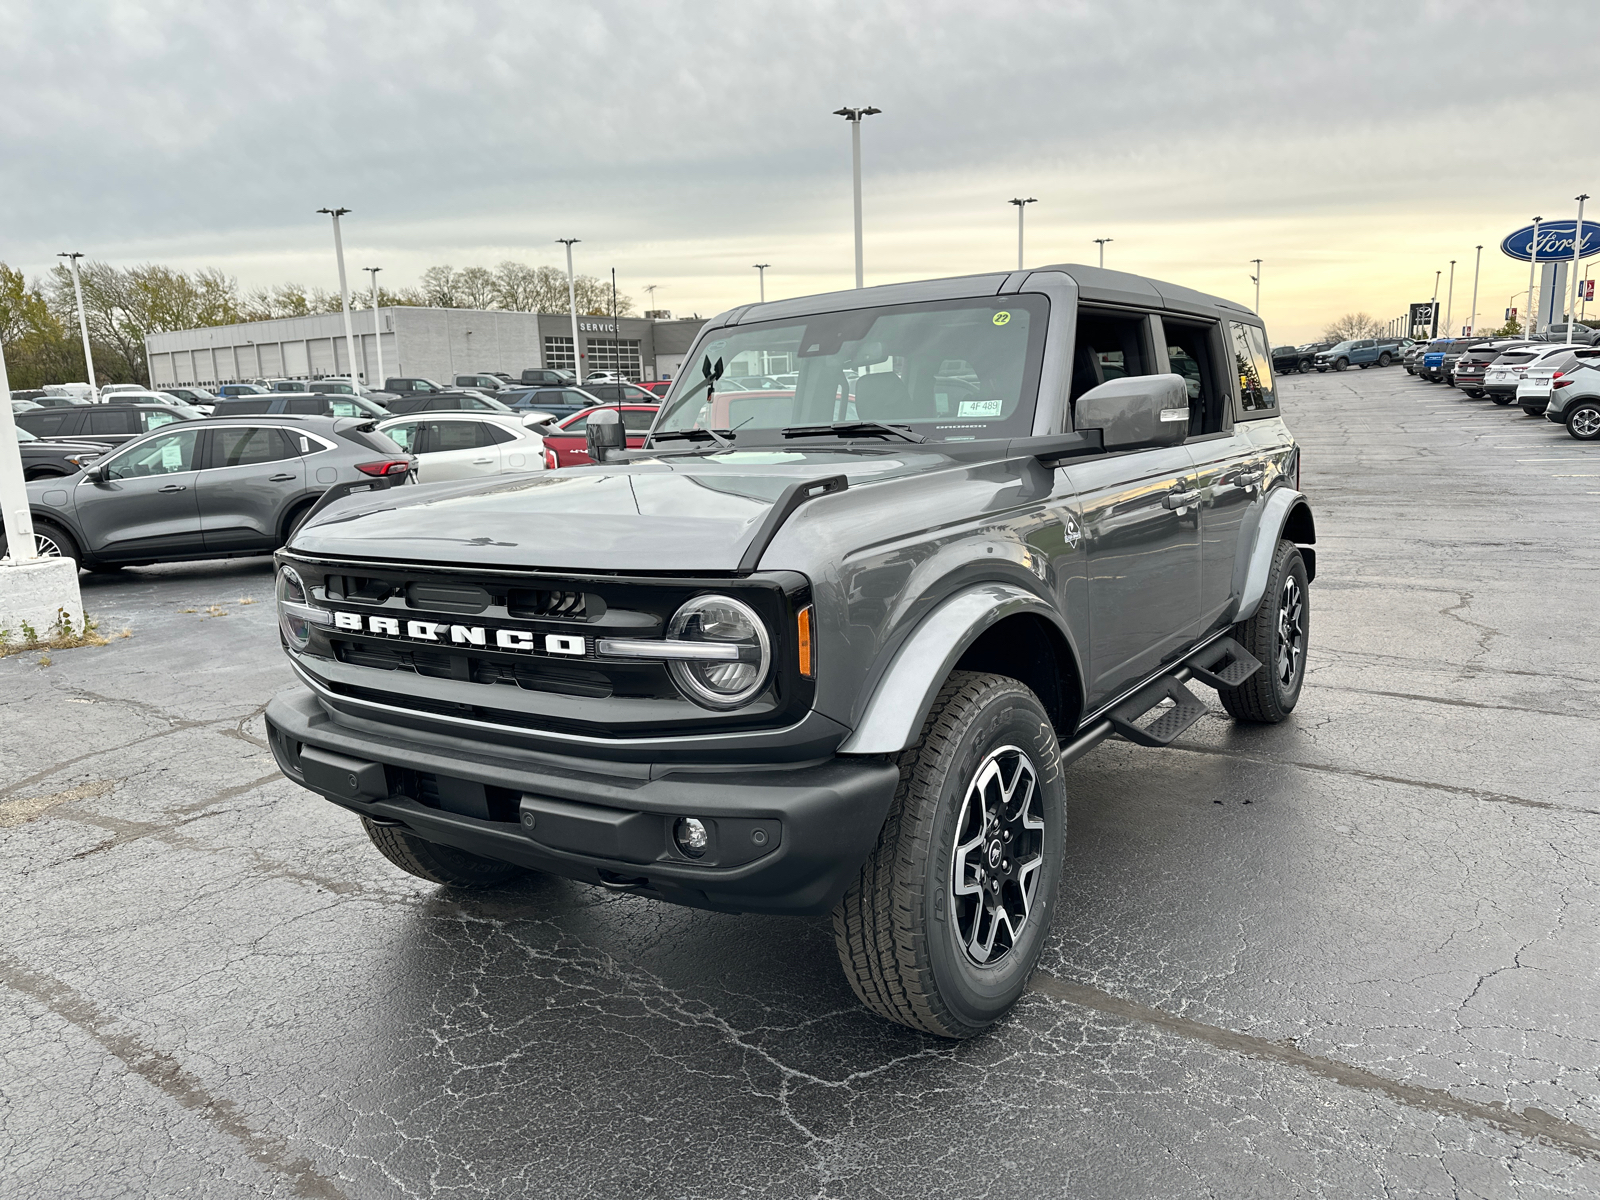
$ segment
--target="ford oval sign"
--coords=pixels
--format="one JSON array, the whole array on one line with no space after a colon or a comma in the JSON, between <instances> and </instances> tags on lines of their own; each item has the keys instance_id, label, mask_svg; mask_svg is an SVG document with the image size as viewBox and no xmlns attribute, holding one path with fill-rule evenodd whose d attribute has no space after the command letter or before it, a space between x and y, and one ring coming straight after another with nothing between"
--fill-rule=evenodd
<instances>
[{"instance_id":1,"label":"ford oval sign","mask_svg":"<svg viewBox=\"0 0 1600 1200\"><path fill-rule=\"evenodd\" d=\"M1537 261L1542 262L1570 261L1573 257L1575 231L1577 222L1573 220L1558 220L1539 223ZM1533 261L1533 225L1518 230L1507 236L1501 244L1502 251L1509 256L1522 261ZM1600 223L1585 220L1583 224L1583 241L1578 257L1587 257L1600 251Z\"/></svg>"}]
</instances>

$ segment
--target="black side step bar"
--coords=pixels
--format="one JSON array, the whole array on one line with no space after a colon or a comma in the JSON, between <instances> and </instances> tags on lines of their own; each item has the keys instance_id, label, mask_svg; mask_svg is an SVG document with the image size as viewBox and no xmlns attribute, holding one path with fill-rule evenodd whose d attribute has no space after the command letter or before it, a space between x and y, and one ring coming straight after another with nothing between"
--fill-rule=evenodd
<instances>
[{"instance_id":1,"label":"black side step bar","mask_svg":"<svg viewBox=\"0 0 1600 1200\"><path fill-rule=\"evenodd\" d=\"M1262 664L1231 637L1222 637L1191 655L1182 664L1123 698L1061 751L1063 764L1080 757L1113 733L1137 744L1150 747L1167 747L1204 715L1207 707L1184 685L1191 679L1220 689L1236 687L1260 670ZM1173 704L1145 726L1136 722L1169 699Z\"/></svg>"}]
</instances>

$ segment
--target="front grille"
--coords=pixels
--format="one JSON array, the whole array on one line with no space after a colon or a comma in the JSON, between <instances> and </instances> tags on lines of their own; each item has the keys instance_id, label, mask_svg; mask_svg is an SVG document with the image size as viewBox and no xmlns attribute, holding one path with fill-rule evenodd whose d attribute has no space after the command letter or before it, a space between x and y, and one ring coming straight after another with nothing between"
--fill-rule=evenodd
<instances>
[{"instance_id":1,"label":"front grille","mask_svg":"<svg viewBox=\"0 0 1600 1200\"><path fill-rule=\"evenodd\" d=\"M284 554L305 580L314 602L335 612L335 628L315 630L302 662L315 675L319 656L357 670L323 682L332 692L418 713L435 714L515 728L614 738L760 728L794 724L809 709L815 686L799 675L793 630L797 611L811 600L804 577L787 573L736 579L595 576L321 561ZM692 597L715 591L739 596L760 614L770 633L775 656L768 689L745 709L728 712L707 710L682 697L662 661L599 658L595 647L601 638L660 640L673 614ZM562 707L560 697L572 697L572 707Z\"/></svg>"}]
</instances>

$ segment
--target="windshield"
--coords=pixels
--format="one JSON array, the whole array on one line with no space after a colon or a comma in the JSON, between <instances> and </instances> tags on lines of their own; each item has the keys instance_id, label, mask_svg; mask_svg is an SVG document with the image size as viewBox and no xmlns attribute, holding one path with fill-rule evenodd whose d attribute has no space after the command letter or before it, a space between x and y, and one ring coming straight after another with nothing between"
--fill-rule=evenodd
<instances>
[{"instance_id":1,"label":"windshield","mask_svg":"<svg viewBox=\"0 0 1600 1200\"><path fill-rule=\"evenodd\" d=\"M1048 307L1045 297L1014 295L853 310L715 331L683 368L683 386L663 409L655 431L707 428L741 431L741 438L796 427L859 421L901 424L934 441L1023 436L1031 434ZM721 365L722 377L708 386L705 374ZM722 383L737 379L739 391ZM775 386L748 387L752 381Z\"/></svg>"},{"instance_id":2,"label":"windshield","mask_svg":"<svg viewBox=\"0 0 1600 1200\"><path fill-rule=\"evenodd\" d=\"M1331 348L1330 353L1349 349L1353 347L1354 343L1349 341L1343 341Z\"/></svg>"}]
</instances>

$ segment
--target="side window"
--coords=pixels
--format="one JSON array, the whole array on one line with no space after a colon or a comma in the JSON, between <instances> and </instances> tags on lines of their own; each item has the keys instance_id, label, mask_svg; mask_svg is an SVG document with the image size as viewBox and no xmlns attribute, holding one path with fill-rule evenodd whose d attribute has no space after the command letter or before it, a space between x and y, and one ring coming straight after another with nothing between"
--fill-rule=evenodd
<instances>
[{"instance_id":1,"label":"side window","mask_svg":"<svg viewBox=\"0 0 1600 1200\"><path fill-rule=\"evenodd\" d=\"M1152 373L1147 348L1148 320L1141 316L1103 313L1081 308L1078 315L1077 340L1074 355L1070 398L1075 402L1082 394L1111 379Z\"/></svg>"},{"instance_id":2,"label":"side window","mask_svg":"<svg viewBox=\"0 0 1600 1200\"><path fill-rule=\"evenodd\" d=\"M587 416L581 416L560 427L559 436L567 436L586 437L586 430Z\"/></svg>"},{"instance_id":3,"label":"side window","mask_svg":"<svg viewBox=\"0 0 1600 1200\"><path fill-rule=\"evenodd\" d=\"M105 411L97 409L89 413L88 433L93 434L120 434L140 432L133 413L129 411Z\"/></svg>"},{"instance_id":4,"label":"side window","mask_svg":"<svg viewBox=\"0 0 1600 1200\"><path fill-rule=\"evenodd\" d=\"M18 426L39 437L49 437L64 433L64 428L77 415L70 412L46 411L15 414L15 420ZM90 416L117 416L121 414L93 413ZM116 430L103 430L100 432L125 432L120 428Z\"/></svg>"},{"instance_id":5,"label":"side window","mask_svg":"<svg viewBox=\"0 0 1600 1200\"><path fill-rule=\"evenodd\" d=\"M330 404L331 415L337 417L353 417L365 415L353 402L346 400L332 400Z\"/></svg>"},{"instance_id":6,"label":"side window","mask_svg":"<svg viewBox=\"0 0 1600 1200\"><path fill-rule=\"evenodd\" d=\"M1270 355L1267 350L1264 331L1258 327L1230 321L1231 345L1235 370L1240 380L1241 407L1244 414L1270 415L1276 412L1277 405L1271 370Z\"/></svg>"},{"instance_id":7,"label":"side window","mask_svg":"<svg viewBox=\"0 0 1600 1200\"><path fill-rule=\"evenodd\" d=\"M276 428L258 427L251 429L226 429L215 431L208 466L215 467L245 466L278 461L293 456L296 452L289 446Z\"/></svg>"},{"instance_id":8,"label":"side window","mask_svg":"<svg viewBox=\"0 0 1600 1200\"><path fill-rule=\"evenodd\" d=\"M428 423L428 449L438 452L468 450L493 444L486 433L481 432L481 422L444 420Z\"/></svg>"},{"instance_id":9,"label":"side window","mask_svg":"<svg viewBox=\"0 0 1600 1200\"><path fill-rule=\"evenodd\" d=\"M326 401L320 398L303 397L305 398L292 398L285 401L284 412L293 415L322 415L325 410Z\"/></svg>"},{"instance_id":10,"label":"side window","mask_svg":"<svg viewBox=\"0 0 1600 1200\"><path fill-rule=\"evenodd\" d=\"M649 430L655 419L656 414L655 410L637 409L625 409L622 414L624 429L626 433L644 434Z\"/></svg>"},{"instance_id":11,"label":"side window","mask_svg":"<svg viewBox=\"0 0 1600 1200\"><path fill-rule=\"evenodd\" d=\"M392 440L403 449L411 453L417 453L417 434L419 427L417 423L406 422L385 428L381 432Z\"/></svg>"},{"instance_id":12,"label":"side window","mask_svg":"<svg viewBox=\"0 0 1600 1200\"><path fill-rule=\"evenodd\" d=\"M139 416L142 427L145 433L181 420L176 414L157 410L140 410Z\"/></svg>"},{"instance_id":13,"label":"side window","mask_svg":"<svg viewBox=\"0 0 1600 1200\"><path fill-rule=\"evenodd\" d=\"M503 444L516 440L516 434L509 428L486 422L476 423L481 431L487 435L487 441L479 444Z\"/></svg>"},{"instance_id":14,"label":"side window","mask_svg":"<svg viewBox=\"0 0 1600 1200\"><path fill-rule=\"evenodd\" d=\"M1220 345L1220 333L1216 325L1183 322L1172 318L1163 318L1170 372L1180 375L1184 379L1190 402L1189 436L1221 432L1229 428L1231 412L1230 391L1226 386L1226 377L1218 361L1217 349Z\"/></svg>"},{"instance_id":15,"label":"side window","mask_svg":"<svg viewBox=\"0 0 1600 1200\"><path fill-rule=\"evenodd\" d=\"M155 437L139 443L129 451L120 455L108 464L107 475L109 479L128 479L193 471L198 431L190 429Z\"/></svg>"}]
</instances>

